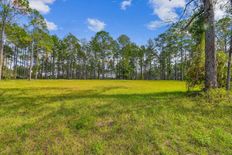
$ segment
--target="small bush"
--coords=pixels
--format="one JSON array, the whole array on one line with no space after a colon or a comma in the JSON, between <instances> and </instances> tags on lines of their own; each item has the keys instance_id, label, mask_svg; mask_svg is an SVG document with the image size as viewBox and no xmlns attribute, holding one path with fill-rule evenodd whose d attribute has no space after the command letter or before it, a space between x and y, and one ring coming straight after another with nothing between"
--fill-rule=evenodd
<instances>
[{"instance_id":1,"label":"small bush","mask_svg":"<svg viewBox=\"0 0 232 155\"><path fill-rule=\"evenodd\" d=\"M205 92L202 92L201 94L204 100L208 103L218 104L222 102L231 102L231 97L232 97L231 93L230 93L223 89L211 89Z\"/></svg>"}]
</instances>

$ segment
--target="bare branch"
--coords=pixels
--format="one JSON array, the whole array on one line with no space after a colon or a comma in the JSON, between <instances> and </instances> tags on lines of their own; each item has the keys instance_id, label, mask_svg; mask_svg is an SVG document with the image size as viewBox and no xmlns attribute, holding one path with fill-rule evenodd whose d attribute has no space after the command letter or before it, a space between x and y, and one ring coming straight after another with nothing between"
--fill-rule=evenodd
<instances>
[{"instance_id":1,"label":"bare branch","mask_svg":"<svg viewBox=\"0 0 232 155\"><path fill-rule=\"evenodd\" d=\"M202 9L192 17L183 29L184 30L186 30L189 26L194 20L196 18L200 16L200 14L201 16L203 12L204 14L204 9Z\"/></svg>"},{"instance_id":2,"label":"bare branch","mask_svg":"<svg viewBox=\"0 0 232 155\"><path fill-rule=\"evenodd\" d=\"M194 1L196 0L190 0L185 6L184 10L181 16L180 17L179 21L181 21L184 16L189 5Z\"/></svg>"}]
</instances>

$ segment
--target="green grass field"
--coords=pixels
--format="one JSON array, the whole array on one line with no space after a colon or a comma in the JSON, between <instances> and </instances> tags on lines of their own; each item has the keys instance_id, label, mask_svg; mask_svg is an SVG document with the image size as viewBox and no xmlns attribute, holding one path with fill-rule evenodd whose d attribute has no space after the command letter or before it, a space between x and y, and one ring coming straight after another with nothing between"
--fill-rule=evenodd
<instances>
[{"instance_id":1,"label":"green grass field","mask_svg":"<svg viewBox=\"0 0 232 155\"><path fill-rule=\"evenodd\" d=\"M0 82L0 154L111 154L168 154L172 155L177 154L232 154L232 103L228 100L219 100L216 104L208 103L206 99L200 96L196 97L190 96L186 93L186 85L184 82L166 81L62 81L4 81Z\"/></svg>"}]
</instances>

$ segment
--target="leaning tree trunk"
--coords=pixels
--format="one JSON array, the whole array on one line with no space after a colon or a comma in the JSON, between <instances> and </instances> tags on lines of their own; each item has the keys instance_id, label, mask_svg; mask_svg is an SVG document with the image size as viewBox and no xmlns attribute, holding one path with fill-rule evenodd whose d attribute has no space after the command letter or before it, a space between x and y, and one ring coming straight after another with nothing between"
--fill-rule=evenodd
<instances>
[{"instance_id":1,"label":"leaning tree trunk","mask_svg":"<svg viewBox=\"0 0 232 155\"><path fill-rule=\"evenodd\" d=\"M205 15L205 22L207 26L206 33L206 37L205 56L205 89L207 90L211 88L215 88L218 86L217 83L217 74L216 59L215 40L215 35L214 14L214 7L213 0L203 0L204 4Z\"/></svg>"}]
</instances>

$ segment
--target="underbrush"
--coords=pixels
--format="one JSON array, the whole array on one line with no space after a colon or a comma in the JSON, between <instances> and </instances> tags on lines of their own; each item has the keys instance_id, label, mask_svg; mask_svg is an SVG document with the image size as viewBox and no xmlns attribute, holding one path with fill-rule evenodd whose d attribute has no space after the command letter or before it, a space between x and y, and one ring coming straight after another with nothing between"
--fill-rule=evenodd
<instances>
[{"instance_id":1,"label":"underbrush","mask_svg":"<svg viewBox=\"0 0 232 155\"><path fill-rule=\"evenodd\" d=\"M195 93L195 97L197 98L194 98L203 104L207 104L205 103L217 105L218 104L228 103L232 103L232 92L228 91L224 90L226 89L219 88L217 89L211 89L207 91L204 91Z\"/></svg>"}]
</instances>

